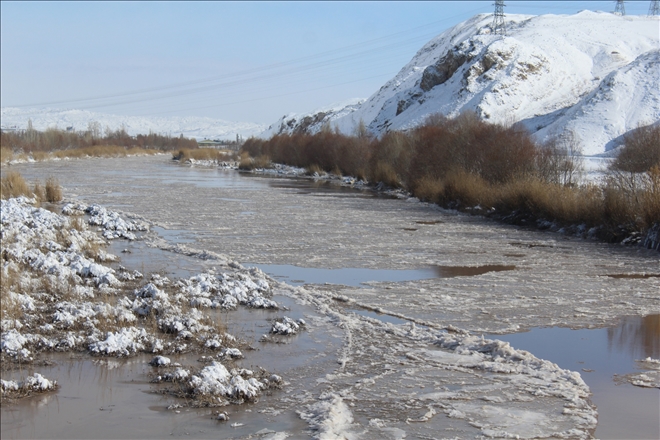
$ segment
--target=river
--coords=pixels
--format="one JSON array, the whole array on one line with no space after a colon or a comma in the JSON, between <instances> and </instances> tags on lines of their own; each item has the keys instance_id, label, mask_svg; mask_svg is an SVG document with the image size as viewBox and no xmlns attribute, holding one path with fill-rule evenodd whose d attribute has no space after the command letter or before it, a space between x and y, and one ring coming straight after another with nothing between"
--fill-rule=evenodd
<instances>
[{"instance_id":1,"label":"river","mask_svg":"<svg viewBox=\"0 0 660 440\"><path fill-rule=\"evenodd\" d=\"M529 385L461 367L430 350L425 338L436 330L450 328L501 340L580 374L591 390L591 403L598 408L599 423L594 435L600 438L659 438L659 389L635 387L619 377L640 371L636 359L660 357L657 315L660 311L660 260L657 252L525 229L443 209L411 199L397 199L328 183L244 174L235 171L178 165L165 156L112 159L91 159L11 165L29 181L55 176L63 187L65 197L140 216L153 225L144 242L114 243L113 253L131 247L121 264L170 276L187 276L213 264L156 249L173 245L223 254L248 266L256 266L292 287L282 287L277 298L290 309L289 316L306 318L311 328L284 347L259 343L268 311L222 317L232 330L248 336L257 349L245 362L266 366L289 379L289 386L248 409L236 408L231 421L241 426L220 425L200 410L171 413L159 397L108 397L106 382L93 392L94 411L107 407L102 417L88 417L81 432L68 427L63 403L79 387L116 363L112 389L121 389L122 374L144 381L144 358L123 362L60 358L52 369L62 372L62 389L55 395L32 400L29 412L3 408L3 438L93 437L103 438L132 436L156 438L167 435L207 438L303 437L326 428L315 426L315 416L338 410L331 433L350 438L400 438L467 437L507 431L527 438L570 431L572 421L561 402L551 396L530 398ZM119 428L110 415L123 403L134 422Z\"/></svg>"}]
</instances>

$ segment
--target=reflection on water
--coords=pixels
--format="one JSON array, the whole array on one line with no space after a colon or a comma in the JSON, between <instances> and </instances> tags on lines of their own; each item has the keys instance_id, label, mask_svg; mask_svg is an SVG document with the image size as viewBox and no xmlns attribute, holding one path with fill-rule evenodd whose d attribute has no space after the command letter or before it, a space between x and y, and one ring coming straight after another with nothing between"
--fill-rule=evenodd
<instances>
[{"instance_id":1,"label":"reflection on water","mask_svg":"<svg viewBox=\"0 0 660 440\"><path fill-rule=\"evenodd\" d=\"M629 352L632 357L641 358L651 357L656 359L660 358L660 314L656 315L648 315L644 317L629 317L623 318L621 324L617 327L607 329L608 342L610 350L625 351Z\"/></svg>"},{"instance_id":2,"label":"reflection on water","mask_svg":"<svg viewBox=\"0 0 660 440\"><path fill-rule=\"evenodd\" d=\"M317 284L332 284L359 287L370 282L399 282L412 281L436 278L447 278L467 276L476 276L491 272L515 270L516 266L512 265L489 265L469 267L465 266L438 266L420 269L402 270L354 268L326 269L301 267L290 265L256 264L245 263L244 266L255 266L275 278L280 279L292 285Z\"/></svg>"},{"instance_id":3,"label":"reflection on water","mask_svg":"<svg viewBox=\"0 0 660 440\"><path fill-rule=\"evenodd\" d=\"M163 238L168 241L174 243L194 243L195 241L194 234L188 231L180 229L166 229L161 227L153 226L152 225L151 230L154 231Z\"/></svg>"},{"instance_id":4,"label":"reflection on water","mask_svg":"<svg viewBox=\"0 0 660 440\"><path fill-rule=\"evenodd\" d=\"M439 278L446 278L468 276L478 276L490 272L509 271L517 269L515 265L485 265L476 267L462 266L437 266L436 271Z\"/></svg>"},{"instance_id":5,"label":"reflection on water","mask_svg":"<svg viewBox=\"0 0 660 440\"><path fill-rule=\"evenodd\" d=\"M529 351L538 357L556 363L562 368L579 372L593 394L591 400L597 405L599 416L596 437L604 439L641 439L660 438L660 390L636 387L629 384L618 385L614 380L615 375L621 376L640 371L635 360L650 356L656 358L660 357L660 315L650 315L642 318L636 317L624 318L618 326L612 328L600 329L573 330L565 328L535 328L528 332L504 335L484 335L489 338L502 340L508 342L515 348Z\"/></svg>"},{"instance_id":6,"label":"reflection on water","mask_svg":"<svg viewBox=\"0 0 660 440\"><path fill-rule=\"evenodd\" d=\"M387 270L356 268L329 269L309 268L287 265L258 264L244 263L245 267L255 266L272 276L293 285L316 284L335 284L356 287L361 287L362 284L370 282L399 282L435 278L436 274L433 268L413 270Z\"/></svg>"}]
</instances>

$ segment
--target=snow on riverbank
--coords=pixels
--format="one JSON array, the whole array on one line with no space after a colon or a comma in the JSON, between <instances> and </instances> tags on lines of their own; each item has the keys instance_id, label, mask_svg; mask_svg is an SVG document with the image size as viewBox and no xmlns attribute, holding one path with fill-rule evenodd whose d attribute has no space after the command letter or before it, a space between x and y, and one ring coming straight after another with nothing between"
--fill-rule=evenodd
<instances>
[{"instance_id":1,"label":"snow on riverbank","mask_svg":"<svg viewBox=\"0 0 660 440\"><path fill-rule=\"evenodd\" d=\"M28 376L23 381L4 380L0 380L0 389L2 398L15 398L29 395L35 392L43 392L55 390L58 388L57 382L49 380L38 373L34 373L32 376Z\"/></svg>"},{"instance_id":2,"label":"snow on riverbank","mask_svg":"<svg viewBox=\"0 0 660 440\"><path fill-rule=\"evenodd\" d=\"M205 308L234 309L239 306L255 308L278 308L278 304L268 298L271 289L266 276L257 269L248 270L235 263L226 267L227 273L208 272L184 280L172 281L155 273L146 284L141 273L123 269L118 272L104 264L118 259L101 248L105 243L89 226L99 226L104 239L140 239L134 234L149 229L143 222L123 218L118 214L98 205L66 204L61 215L35 206L35 200L22 197L1 201L2 271L2 310L0 353L4 369L9 369L16 363L34 362L42 351L81 351L96 355L125 357L141 352L155 353L218 352L216 369L225 368L219 361L242 357L237 338L225 332L221 323L201 311ZM244 371L233 375L226 385L227 393L219 393L233 401L252 400L273 383L259 381ZM202 371L201 376L191 376L190 398L208 393L198 391L204 382L196 382L206 377ZM3 392L24 392L34 386L3 381ZM53 389L54 385L39 381L41 391ZM82 214L88 214L87 221L82 220Z\"/></svg>"}]
</instances>

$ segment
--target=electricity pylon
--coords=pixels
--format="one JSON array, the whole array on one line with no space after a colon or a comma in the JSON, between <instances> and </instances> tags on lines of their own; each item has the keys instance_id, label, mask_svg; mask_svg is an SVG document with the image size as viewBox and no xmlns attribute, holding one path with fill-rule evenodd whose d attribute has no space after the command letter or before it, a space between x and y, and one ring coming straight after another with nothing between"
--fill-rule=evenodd
<instances>
[{"instance_id":1,"label":"electricity pylon","mask_svg":"<svg viewBox=\"0 0 660 440\"><path fill-rule=\"evenodd\" d=\"M493 20L492 29L494 34L498 34L506 35L506 28L504 18L504 0L496 0L494 4L495 8L494 16Z\"/></svg>"},{"instance_id":2,"label":"electricity pylon","mask_svg":"<svg viewBox=\"0 0 660 440\"><path fill-rule=\"evenodd\" d=\"M660 1L658 0L652 0L649 8L648 15L650 17L656 16L660 15Z\"/></svg>"},{"instance_id":3,"label":"electricity pylon","mask_svg":"<svg viewBox=\"0 0 660 440\"><path fill-rule=\"evenodd\" d=\"M625 16L625 9L624 0L616 0L616 4L614 14Z\"/></svg>"}]
</instances>

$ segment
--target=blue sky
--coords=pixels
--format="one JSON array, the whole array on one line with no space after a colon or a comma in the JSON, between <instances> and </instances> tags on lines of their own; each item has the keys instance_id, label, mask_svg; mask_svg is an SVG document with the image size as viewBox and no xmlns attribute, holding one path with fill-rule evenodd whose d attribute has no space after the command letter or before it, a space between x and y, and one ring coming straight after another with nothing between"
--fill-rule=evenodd
<instances>
[{"instance_id":1,"label":"blue sky","mask_svg":"<svg viewBox=\"0 0 660 440\"><path fill-rule=\"evenodd\" d=\"M114 114L168 116L206 116L228 120L270 123L290 112L300 113L352 98L367 97L398 72L428 40L450 27L478 13L493 13L493 0L485 1L359 2L1 2L1 105L61 108L81 108ZM583 9L610 11L614 9L614 1L509 1L504 12L528 14L571 14ZM626 1L626 12L631 15L647 13L650 1Z\"/></svg>"}]
</instances>

